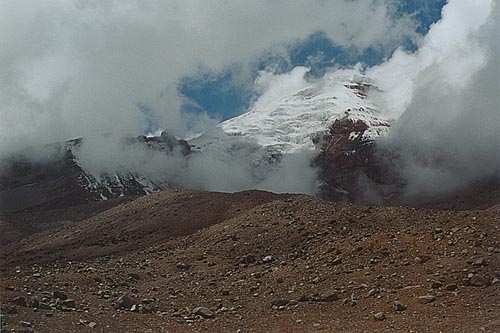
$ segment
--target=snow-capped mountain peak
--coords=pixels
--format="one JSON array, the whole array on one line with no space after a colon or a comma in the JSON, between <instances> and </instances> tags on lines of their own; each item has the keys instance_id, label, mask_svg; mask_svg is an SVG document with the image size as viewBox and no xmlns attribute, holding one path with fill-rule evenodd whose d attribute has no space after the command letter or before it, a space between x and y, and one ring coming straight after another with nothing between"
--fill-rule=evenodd
<instances>
[{"instance_id":1,"label":"snow-capped mountain peak","mask_svg":"<svg viewBox=\"0 0 500 333\"><path fill-rule=\"evenodd\" d=\"M314 149L312 138L319 132L326 131L335 121L346 117L355 121L360 120L369 126L363 135L367 138L374 139L386 133L392 121L383 117L377 105L367 98L367 94L370 89L376 89L372 80L368 77L361 75L356 70L342 70L327 75L319 81L308 82L302 78L302 84L294 83L290 92L284 96L278 93L274 100L264 95L265 104L259 98L247 113L223 122L219 126L227 135L238 136L254 140L261 146L281 146L283 153L288 153L298 149ZM299 74L304 75L307 71L303 70Z\"/></svg>"}]
</instances>

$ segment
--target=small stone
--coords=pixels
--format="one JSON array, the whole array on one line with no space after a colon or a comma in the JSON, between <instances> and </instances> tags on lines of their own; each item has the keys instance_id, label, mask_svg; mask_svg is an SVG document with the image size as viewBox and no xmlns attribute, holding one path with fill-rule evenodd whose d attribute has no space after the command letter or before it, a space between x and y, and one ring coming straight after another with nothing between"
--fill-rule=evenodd
<instances>
[{"instance_id":1,"label":"small stone","mask_svg":"<svg viewBox=\"0 0 500 333\"><path fill-rule=\"evenodd\" d=\"M458 289L458 287L456 283L450 283L446 285L445 285L444 289L447 291L454 291Z\"/></svg>"},{"instance_id":2,"label":"small stone","mask_svg":"<svg viewBox=\"0 0 500 333\"><path fill-rule=\"evenodd\" d=\"M398 301L395 301L394 304L394 309L399 312L404 311L407 309L407 305L404 304Z\"/></svg>"},{"instance_id":3,"label":"small stone","mask_svg":"<svg viewBox=\"0 0 500 333\"><path fill-rule=\"evenodd\" d=\"M149 308L145 306L140 306L139 309L139 313L143 314L147 314L152 312L153 311Z\"/></svg>"},{"instance_id":4,"label":"small stone","mask_svg":"<svg viewBox=\"0 0 500 333\"><path fill-rule=\"evenodd\" d=\"M215 317L215 314L209 309L205 307L195 307L192 312L194 315L198 315L206 319L213 318Z\"/></svg>"},{"instance_id":5,"label":"small stone","mask_svg":"<svg viewBox=\"0 0 500 333\"><path fill-rule=\"evenodd\" d=\"M44 302L40 302L38 308L42 310L51 310L51 308L49 304Z\"/></svg>"},{"instance_id":6,"label":"small stone","mask_svg":"<svg viewBox=\"0 0 500 333\"><path fill-rule=\"evenodd\" d=\"M286 306L289 302L288 300L284 299L276 299L271 302L272 305L278 307L282 306Z\"/></svg>"},{"instance_id":7,"label":"small stone","mask_svg":"<svg viewBox=\"0 0 500 333\"><path fill-rule=\"evenodd\" d=\"M334 289L320 295L320 301L327 302L332 302L337 300L340 298L338 290Z\"/></svg>"},{"instance_id":8,"label":"small stone","mask_svg":"<svg viewBox=\"0 0 500 333\"><path fill-rule=\"evenodd\" d=\"M492 279L491 284L494 285L500 282L500 279L498 277L494 276Z\"/></svg>"},{"instance_id":9,"label":"small stone","mask_svg":"<svg viewBox=\"0 0 500 333\"><path fill-rule=\"evenodd\" d=\"M373 288L369 290L366 296L367 298L373 296L376 292L376 288Z\"/></svg>"},{"instance_id":10,"label":"small stone","mask_svg":"<svg viewBox=\"0 0 500 333\"><path fill-rule=\"evenodd\" d=\"M128 275L129 279L136 280L140 280L140 275L136 273L129 273Z\"/></svg>"},{"instance_id":11,"label":"small stone","mask_svg":"<svg viewBox=\"0 0 500 333\"><path fill-rule=\"evenodd\" d=\"M17 296L19 297L15 297L12 302L17 305L25 307L27 306L26 299L26 298L22 296Z\"/></svg>"},{"instance_id":12,"label":"small stone","mask_svg":"<svg viewBox=\"0 0 500 333\"><path fill-rule=\"evenodd\" d=\"M306 302L310 300L309 296L308 296L304 294L305 295L301 295L297 300L300 302Z\"/></svg>"},{"instance_id":13,"label":"small stone","mask_svg":"<svg viewBox=\"0 0 500 333\"><path fill-rule=\"evenodd\" d=\"M438 289L442 287L443 287L443 283L439 281L433 281L431 285L431 288L434 289Z\"/></svg>"},{"instance_id":14,"label":"small stone","mask_svg":"<svg viewBox=\"0 0 500 333\"><path fill-rule=\"evenodd\" d=\"M40 305L39 299L36 297L34 297L30 299L29 303L29 307L34 308L39 308L39 303Z\"/></svg>"},{"instance_id":15,"label":"small stone","mask_svg":"<svg viewBox=\"0 0 500 333\"><path fill-rule=\"evenodd\" d=\"M30 327L33 325L29 322L25 321L20 321L21 326L24 327Z\"/></svg>"},{"instance_id":16,"label":"small stone","mask_svg":"<svg viewBox=\"0 0 500 333\"><path fill-rule=\"evenodd\" d=\"M424 296L419 296L418 298L420 303L423 304L427 304L435 301L435 296L431 295L426 295Z\"/></svg>"},{"instance_id":17,"label":"small stone","mask_svg":"<svg viewBox=\"0 0 500 333\"><path fill-rule=\"evenodd\" d=\"M248 264L255 263L256 261L256 257L253 255L246 255L248 256L244 256L241 261L244 264Z\"/></svg>"},{"instance_id":18,"label":"small stone","mask_svg":"<svg viewBox=\"0 0 500 333\"><path fill-rule=\"evenodd\" d=\"M479 266L479 267L483 266L487 266L488 263L487 262L485 258L480 258L473 262L474 267L475 266Z\"/></svg>"},{"instance_id":19,"label":"small stone","mask_svg":"<svg viewBox=\"0 0 500 333\"><path fill-rule=\"evenodd\" d=\"M132 298L125 295L124 295L120 297L119 297L116 303L115 307L118 309L131 309L132 306L138 303L135 299Z\"/></svg>"},{"instance_id":20,"label":"small stone","mask_svg":"<svg viewBox=\"0 0 500 333\"><path fill-rule=\"evenodd\" d=\"M57 290L56 289L53 293L53 297L57 299L66 300L68 298L66 294L64 294L64 293Z\"/></svg>"},{"instance_id":21,"label":"small stone","mask_svg":"<svg viewBox=\"0 0 500 333\"><path fill-rule=\"evenodd\" d=\"M485 286L487 283L486 279L479 275L476 275L471 278L470 283L473 287L474 286L478 287Z\"/></svg>"},{"instance_id":22,"label":"small stone","mask_svg":"<svg viewBox=\"0 0 500 333\"><path fill-rule=\"evenodd\" d=\"M95 327L97 324L96 322L89 322L87 326L91 328Z\"/></svg>"},{"instance_id":23,"label":"small stone","mask_svg":"<svg viewBox=\"0 0 500 333\"><path fill-rule=\"evenodd\" d=\"M76 303L74 299L67 299L62 302L62 306L68 308L76 308Z\"/></svg>"},{"instance_id":24,"label":"small stone","mask_svg":"<svg viewBox=\"0 0 500 333\"><path fill-rule=\"evenodd\" d=\"M376 320L381 321L385 320L386 318L385 314L383 312L379 312L374 314L373 315L373 316Z\"/></svg>"},{"instance_id":25,"label":"small stone","mask_svg":"<svg viewBox=\"0 0 500 333\"><path fill-rule=\"evenodd\" d=\"M177 268L182 270L186 270L189 269L189 265L184 262L178 262L176 265Z\"/></svg>"},{"instance_id":26,"label":"small stone","mask_svg":"<svg viewBox=\"0 0 500 333\"><path fill-rule=\"evenodd\" d=\"M271 256L266 256L261 260L265 263L268 263L273 261L273 257Z\"/></svg>"}]
</instances>

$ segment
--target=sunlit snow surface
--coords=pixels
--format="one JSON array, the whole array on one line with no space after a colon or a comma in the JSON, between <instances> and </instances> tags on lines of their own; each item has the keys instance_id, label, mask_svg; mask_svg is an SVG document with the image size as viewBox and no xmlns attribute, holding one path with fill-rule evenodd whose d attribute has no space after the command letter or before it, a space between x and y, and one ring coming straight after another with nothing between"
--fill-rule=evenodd
<instances>
[{"instance_id":1,"label":"sunlit snow surface","mask_svg":"<svg viewBox=\"0 0 500 333\"><path fill-rule=\"evenodd\" d=\"M370 127L364 134L365 138L374 139L387 133L392 120L383 117L377 106L352 86L359 84L367 84L371 90L375 88L371 79L354 71L338 71L327 75L318 81L305 84L286 96L278 96L264 105L257 102L247 113L224 122L219 125L224 132L232 136L238 136L249 139L262 146L280 146L283 153L289 153L299 149L314 149L312 138L316 133L328 130L335 120L347 117L353 120L362 120Z\"/></svg>"}]
</instances>

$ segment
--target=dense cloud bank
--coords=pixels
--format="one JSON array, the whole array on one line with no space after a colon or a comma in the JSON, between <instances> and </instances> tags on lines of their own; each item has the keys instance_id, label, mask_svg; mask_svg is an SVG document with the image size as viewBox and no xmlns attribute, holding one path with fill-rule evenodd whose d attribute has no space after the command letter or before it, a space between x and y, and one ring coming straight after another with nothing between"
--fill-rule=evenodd
<instances>
[{"instance_id":1,"label":"dense cloud bank","mask_svg":"<svg viewBox=\"0 0 500 333\"><path fill-rule=\"evenodd\" d=\"M400 156L396 166L408 184L408 196L444 195L462 188L482 179L498 180L500 176L500 31L500 9L497 2L487 0L478 2L454 0L444 7L441 21L433 26L423 41L417 53L409 55L399 50L388 62L369 70L369 74L375 77L384 91L381 102L387 112L397 120L387 139L381 142L384 148L394 151Z\"/></svg>"},{"instance_id":2,"label":"dense cloud bank","mask_svg":"<svg viewBox=\"0 0 500 333\"><path fill-rule=\"evenodd\" d=\"M322 30L338 45L364 49L368 47L393 47L406 38L415 38L415 23L408 15L396 19L391 16L391 7L384 1L266 1L180 0L158 1L137 1L133 0L107 1L83 0L63 1L59 0L27 1L1 1L0 10L0 67L2 71L0 78L0 156L20 149L20 145L28 145L108 133L142 134L151 125L182 136L186 131L186 120L182 118L177 87L180 78L194 74L201 67L217 71L237 63L244 67L263 52L282 52L280 45Z\"/></svg>"},{"instance_id":3,"label":"dense cloud bank","mask_svg":"<svg viewBox=\"0 0 500 333\"><path fill-rule=\"evenodd\" d=\"M399 158L393 164L407 183L408 196L444 194L467 185L480 178L498 176L500 164L500 120L499 5L493 1L450 0L443 10L442 20L431 27L427 35L420 40L414 20L406 16L395 19L391 14L390 1L173 1L53 1L0 1L0 40L2 47L0 58L0 166L3 158L33 145L77 137L89 138L76 152L82 166L96 174L121 169L140 170L155 179L165 178L181 187L231 191L252 188L280 191L314 193L317 184L316 171L309 165L314 156L309 152L284 157L273 167L255 165L263 152L249 143L233 142L230 154L195 154L187 160L178 156L166 156L124 145L121 136L142 134L152 124L181 137L196 129L210 130L215 124L204 114L192 119L183 118L180 109L182 101L177 92L178 79L194 73L201 67L216 71L236 63L244 68L263 52L274 52L283 56L282 43L302 38L319 31L323 32L338 45L363 49L373 46L391 48L409 37L419 44L418 52L410 53L399 50L383 64L372 68L357 67L376 80L383 92L371 96L395 123L390 135L380 142L383 148L396 153ZM270 96L280 95L298 85L304 85L305 77L285 74L280 76L264 72L256 78L255 89L263 95L253 104L265 103ZM40 161L53 152L38 151L32 156ZM94 140L106 133L113 133L114 139Z\"/></svg>"}]
</instances>

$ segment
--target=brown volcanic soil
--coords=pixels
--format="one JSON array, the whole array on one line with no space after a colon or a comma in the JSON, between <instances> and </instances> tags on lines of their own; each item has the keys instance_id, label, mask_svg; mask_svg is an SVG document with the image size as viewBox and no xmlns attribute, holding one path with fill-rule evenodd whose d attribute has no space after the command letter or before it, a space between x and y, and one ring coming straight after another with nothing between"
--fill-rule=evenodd
<instances>
[{"instance_id":1,"label":"brown volcanic soil","mask_svg":"<svg viewBox=\"0 0 500 333\"><path fill-rule=\"evenodd\" d=\"M500 332L500 213L496 210L458 212L340 205L301 195L282 195L253 191L232 194L186 191L167 191L124 203L80 222L36 234L2 247L1 296L4 328L21 330L21 320L29 322L36 332L253 332L391 332ZM146 313L114 309L121 294L136 298ZM15 305L14 297L43 299L55 306L47 310ZM60 290L75 301L76 306L63 307L51 294ZM215 318L203 319L190 313L197 306L207 307L215 313ZM325 299L323 294L336 289L339 300ZM434 295L433 302L422 305L419 296ZM407 306L402 312L394 309L395 300ZM378 321L372 314L383 312L386 318ZM281 300L284 306L272 306L275 300ZM18 313L6 314L14 306Z\"/></svg>"}]
</instances>

